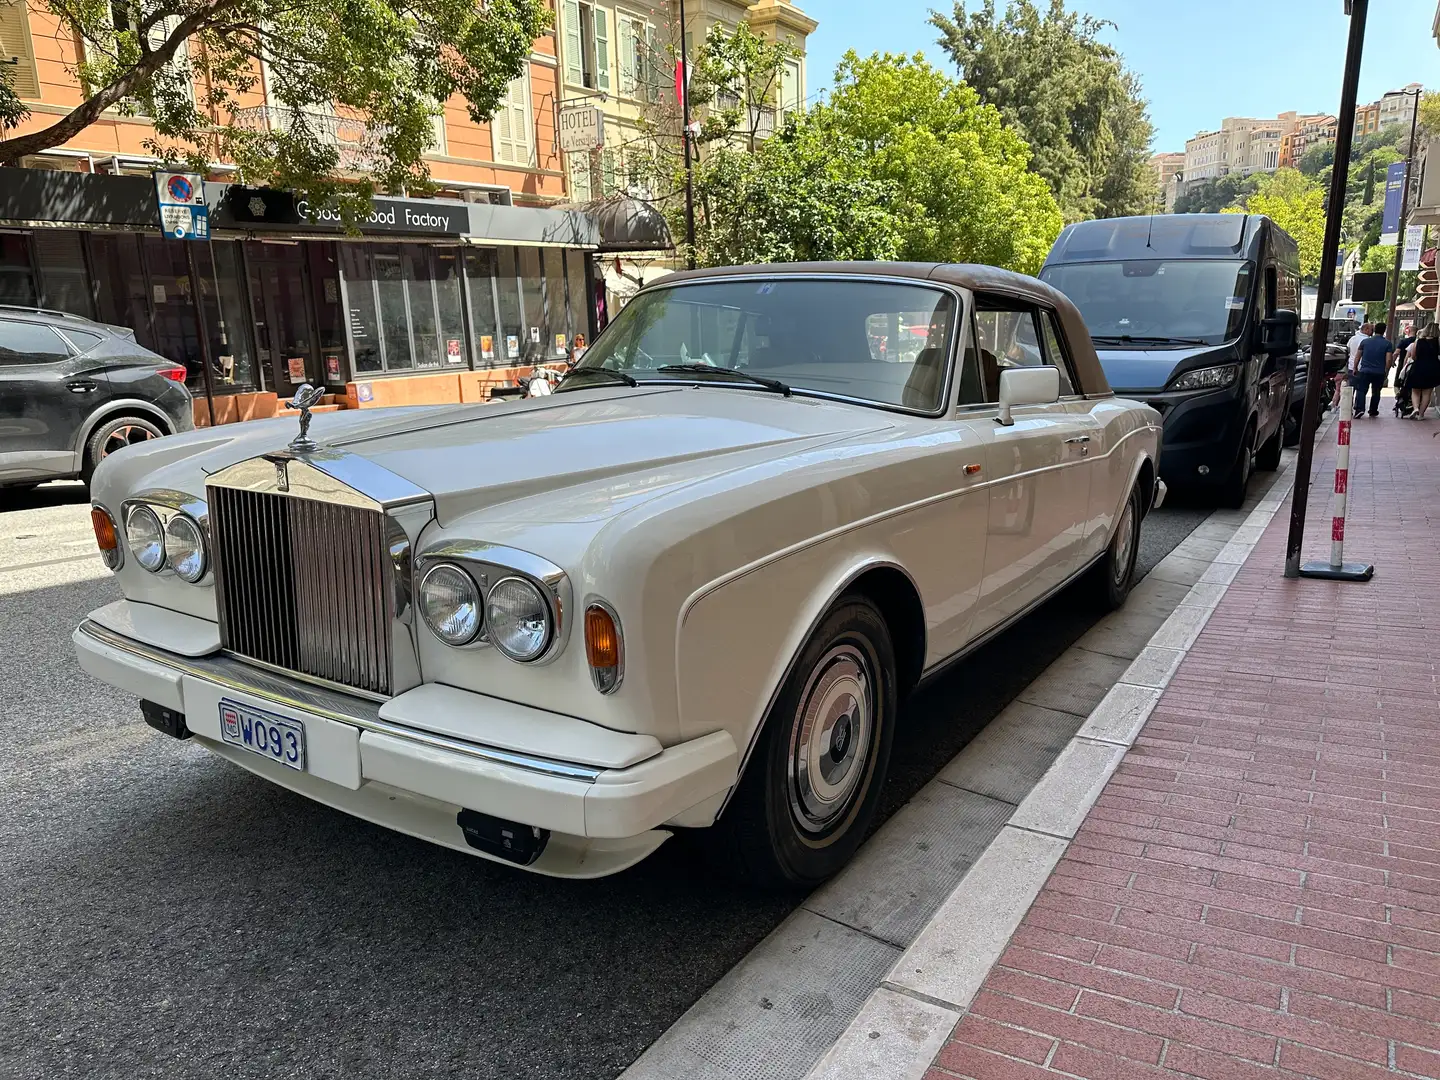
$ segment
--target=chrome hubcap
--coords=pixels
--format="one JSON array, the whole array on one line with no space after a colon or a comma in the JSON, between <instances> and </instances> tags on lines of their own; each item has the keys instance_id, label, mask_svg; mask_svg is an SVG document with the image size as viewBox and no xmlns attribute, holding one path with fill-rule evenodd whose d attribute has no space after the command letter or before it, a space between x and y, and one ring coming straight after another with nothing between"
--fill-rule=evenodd
<instances>
[{"instance_id":1,"label":"chrome hubcap","mask_svg":"<svg viewBox=\"0 0 1440 1080\"><path fill-rule=\"evenodd\" d=\"M848 812L867 768L874 728L874 685L868 661L855 646L844 645L831 649L816 666L808 680L791 731L787 781L789 799L796 821L808 833L822 833Z\"/></svg>"},{"instance_id":2,"label":"chrome hubcap","mask_svg":"<svg viewBox=\"0 0 1440 1080\"><path fill-rule=\"evenodd\" d=\"M1127 500L1120 520L1116 541L1116 547L1113 571L1115 585L1123 585L1128 576L1135 538L1135 518L1133 500Z\"/></svg>"},{"instance_id":3,"label":"chrome hubcap","mask_svg":"<svg viewBox=\"0 0 1440 1080\"><path fill-rule=\"evenodd\" d=\"M143 427L132 425L126 425L111 433L106 439L102 446L100 455L101 459L126 446L146 441L156 437L154 433Z\"/></svg>"}]
</instances>

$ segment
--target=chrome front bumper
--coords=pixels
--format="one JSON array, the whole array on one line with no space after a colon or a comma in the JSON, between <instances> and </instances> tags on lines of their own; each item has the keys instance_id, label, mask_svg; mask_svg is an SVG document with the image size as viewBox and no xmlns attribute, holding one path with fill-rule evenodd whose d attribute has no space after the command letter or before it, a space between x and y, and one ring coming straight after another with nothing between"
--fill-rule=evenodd
<instances>
[{"instance_id":1,"label":"chrome front bumper","mask_svg":"<svg viewBox=\"0 0 1440 1080\"><path fill-rule=\"evenodd\" d=\"M730 734L719 732L664 749L650 737L614 732L586 722L447 687L426 684L381 704L269 672L222 654L190 658L142 643L88 619L72 634L81 667L96 678L185 715L189 730L206 748L275 783L365 819L474 854L455 818L461 808L550 831L552 840L530 870L566 876L598 876L620 870L648 854L669 835L660 828L679 817L685 825L705 824L705 807L718 804L737 778L738 756ZM218 703L221 697L303 720L310 749L303 773L221 740ZM484 742L432 730L436 714L488 733ZM575 747L588 748L591 760L573 761Z\"/></svg>"}]
</instances>

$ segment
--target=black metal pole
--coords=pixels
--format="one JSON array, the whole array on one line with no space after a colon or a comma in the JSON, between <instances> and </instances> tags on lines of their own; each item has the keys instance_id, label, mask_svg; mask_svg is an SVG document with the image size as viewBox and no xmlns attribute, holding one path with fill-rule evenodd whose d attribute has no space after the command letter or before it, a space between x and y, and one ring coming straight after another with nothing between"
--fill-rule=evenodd
<instances>
[{"instance_id":1,"label":"black metal pole","mask_svg":"<svg viewBox=\"0 0 1440 1080\"><path fill-rule=\"evenodd\" d=\"M1348 177L1358 80L1363 52L1368 0L1350 0L1350 23L1330 193L1322 251L1320 274L1302 422L1284 574L1288 577L1299 577L1313 459L1313 443L1320 416L1320 403L1340 235Z\"/></svg>"},{"instance_id":2,"label":"black metal pole","mask_svg":"<svg viewBox=\"0 0 1440 1080\"><path fill-rule=\"evenodd\" d=\"M197 330L200 346L203 379L211 428L216 427L210 351L208 337L203 309L203 295L192 241L181 240L185 247Z\"/></svg>"},{"instance_id":3,"label":"black metal pole","mask_svg":"<svg viewBox=\"0 0 1440 1080\"><path fill-rule=\"evenodd\" d=\"M1399 280L1404 254L1408 212L1408 201L1414 170L1419 98L1420 91L1414 93L1414 108L1409 143L1407 149L1405 178L1403 184L1395 255L1391 277L1386 325L1392 341L1397 340L1399 335L1395 333L1396 310L1398 301ZM1397 357L1397 370L1399 365Z\"/></svg>"},{"instance_id":4,"label":"black metal pole","mask_svg":"<svg viewBox=\"0 0 1440 1080\"><path fill-rule=\"evenodd\" d=\"M688 85L688 58L686 44L686 20L684 0L679 0L680 36L680 94L682 101L682 142L684 155L687 268L694 269L696 265L694 248L695 242L695 230L690 120Z\"/></svg>"}]
</instances>

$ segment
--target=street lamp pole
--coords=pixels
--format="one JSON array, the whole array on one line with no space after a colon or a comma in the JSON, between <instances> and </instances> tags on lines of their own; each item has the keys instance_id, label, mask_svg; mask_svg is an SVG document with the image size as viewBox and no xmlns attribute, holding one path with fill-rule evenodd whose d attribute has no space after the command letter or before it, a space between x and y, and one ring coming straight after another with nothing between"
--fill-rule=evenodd
<instances>
[{"instance_id":1,"label":"street lamp pole","mask_svg":"<svg viewBox=\"0 0 1440 1080\"><path fill-rule=\"evenodd\" d=\"M695 242L695 229L689 95L688 88L688 51L686 45L686 27L685 0L679 0L680 36L680 85L679 89L682 105L682 140L684 156L687 269L694 269L696 265L694 246Z\"/></svg>"},{"instance_id":2,"label":"street lamp pole","mask_svg":"<svg viewBox=\"0 0 1440 1080\"><path fill-rule=\"evenodd\" d=\"M1350 22L1329 202L1323 243L1316 309L1308 372L1284 573L1286 577L1299 577L1313 458L1313 443L1318 424L1336 267L1354 127L1354 116L1369 0L1345 0Z\"/></svg>"},{"instance_id":3,"label":"street lamp pole","mask_svg":"<svg viewBox=\"0 0 1440 1080\"><path fill-rule=\"evenodd\" d=\"M1409 195L1413 176L1420 90L1411 91L1414 97L1410 135L1407 151L1405 177L1402 190L1396 249L1391 276L1386 326L1392 340L1399 339L1394 329L1398 299L1399 281L1405 247L1405 236L1407 223Z\"/></svg>"}]
</instances>

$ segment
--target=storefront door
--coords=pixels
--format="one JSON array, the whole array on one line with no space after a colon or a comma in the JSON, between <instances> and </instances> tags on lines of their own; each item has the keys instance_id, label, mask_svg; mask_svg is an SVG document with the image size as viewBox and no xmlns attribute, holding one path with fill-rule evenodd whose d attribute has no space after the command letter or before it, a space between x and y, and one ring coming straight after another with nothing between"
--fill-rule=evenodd
<instances>
[{"instance_id":1,"label":"storefront door","mask_svg":"<svg viewBox=\"0 0 1440 1080\"><path fill-rule=\"evenodd\" d=\"M324 381L316 349L306 298L308 293L303 252L298 243L249 242L246 250L257 348L261 362L267 369L271 386L283 399L304 382L320 383Z\"/></svg>"}]
</instances>

